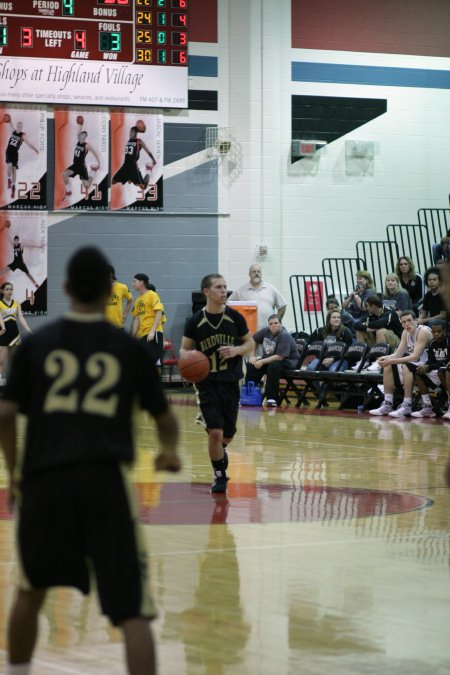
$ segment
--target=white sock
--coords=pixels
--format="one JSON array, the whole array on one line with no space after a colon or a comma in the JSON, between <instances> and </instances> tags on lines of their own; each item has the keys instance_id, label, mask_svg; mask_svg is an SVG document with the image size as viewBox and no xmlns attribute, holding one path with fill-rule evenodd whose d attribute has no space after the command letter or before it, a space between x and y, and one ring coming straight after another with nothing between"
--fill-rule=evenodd
<instances>
[{"instance_id":1,"label":"white sock","mask_svg":"<svg viewBox=\"0 0 450 675\"><path fill-rule=\"evenodd\" d=\"M389 403L393 404L393 394L385 394L385 396L384 397L386 402Z\"/></svg>"},{"instance_id":2,"label":"white sock","mask_svg":"<svg viewBox=\"0 0 450 675\"><path fill-rule=\"evenodd\" d=\"M423 402L427 407L431 407L431 399L429 395L422 395L421 397Z\"/></svg>"},{"instance_id":3,"label":"white sock","mask_svg":"<svg viewBox=\"0 0 450 675\"><path fill-rule=\"evenodd\" d=\"M31 663L24 664L20 664L16 665L10 664L7 665L7 671L6 675L30 675L31 671Z\"/></svg>"},{"instance_id":4,"label":"white sock","mask_svg":"<svg viewBox=\"0 0 450 675\"><path fill-rule=\"evenodd\" d=\"M403 404L407 405L411 405L412 403L412 398L404 398L403 403Z\"/></svg>"}]
</instances>

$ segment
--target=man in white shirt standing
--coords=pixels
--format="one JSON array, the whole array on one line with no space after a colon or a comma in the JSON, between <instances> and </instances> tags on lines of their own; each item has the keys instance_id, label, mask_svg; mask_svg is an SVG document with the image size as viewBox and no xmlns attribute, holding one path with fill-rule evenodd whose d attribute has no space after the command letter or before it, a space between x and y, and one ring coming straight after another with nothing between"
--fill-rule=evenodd
<instances>
[{"instance_id":1,"label":"man in white shirt standing","mask_svg":"<svg viewBox=\"0 0 450 675\"><path fill-rule=\"evenodd\" d=\"M276 312L280 321L285 313L287 302L283 296L276 287L263 281L262 276L262 268L260 264L256 263L249 268L249 282L243 285L233 292L228 299L228 301L244 301L257 303L257 324L258 330L267 327L268 317Z\"/></svg>"}]
</instances>

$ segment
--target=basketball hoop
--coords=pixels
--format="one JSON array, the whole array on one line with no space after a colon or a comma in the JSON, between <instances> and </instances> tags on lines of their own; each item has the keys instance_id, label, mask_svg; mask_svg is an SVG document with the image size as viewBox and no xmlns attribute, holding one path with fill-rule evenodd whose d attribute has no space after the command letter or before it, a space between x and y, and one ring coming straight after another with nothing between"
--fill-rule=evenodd
<instances>
[{"instance_id":1,"label":"basketball hoop","mask_svg":"<svg viewBox=\"0 0 450 675\"><path fill-rule=\"evenodd\" d=\"M205 144L205 148L207 151L209 157L214 158L214 157L219 158L226 156L230 151L235 141L235 136L234 129L230 127L206 127Z\"/></svg>"}]
</instances>

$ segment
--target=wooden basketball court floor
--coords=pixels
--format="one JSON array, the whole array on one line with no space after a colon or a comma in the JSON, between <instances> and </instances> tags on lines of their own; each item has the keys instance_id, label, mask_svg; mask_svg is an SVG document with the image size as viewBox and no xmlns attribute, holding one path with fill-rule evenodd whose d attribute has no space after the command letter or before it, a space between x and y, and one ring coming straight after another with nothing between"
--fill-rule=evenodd
<instances>
[{"instance_id":1,"label":"wooden basketball court floor","mask_svg":"<svg viewBox=\"0 0 450 675\"><path fill-rule=\"evenodd\" d=\"M197 410L193 396L187 390L170 394L182 428L181 451L184 466L180 475L162 475L153 473L154 442L153 423L142 416L139 437L139 456L135 477L150 555L152 588L160 614L154 625L161 675L339 675L368 674L441 675L450 673L450 492L444 487L443 470L449 448L450 425L440 420L398 420L332 411L241 409L238 435L230 448L229 489L227 497L210 495L211 470L207 456L205 431L194 422ZM39 641L34 663L33 675L66 674L91 675L125 673L120 636L99 613L95 595L86 598L68 588L51 591L41 617ZM5 671L5 624L14 589L13 521L7 511L5 499L5 467L0 464L0 673Z\"/></svg>"}]
</instances>

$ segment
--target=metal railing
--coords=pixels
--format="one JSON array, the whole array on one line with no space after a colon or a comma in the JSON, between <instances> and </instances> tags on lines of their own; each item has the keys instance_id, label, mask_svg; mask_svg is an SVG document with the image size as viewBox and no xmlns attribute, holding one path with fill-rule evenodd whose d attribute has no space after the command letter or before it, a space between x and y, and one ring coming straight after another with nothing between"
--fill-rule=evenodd
<instances>
[{"instance_id":1,"label":"metal railing","mask_svg":"<svg viewBox=\"0 0 450 675\"><path fill-rule=\"evenodd\" d=\"M405 255L412 259L416 267L416 271L423 274L432 263L431 246L429 231L425 225L415 224L391 224L387 226L387 236L389 241L396 242L400 257Z\"/></svg>"},{"instance_id":2,"label":"metal railing","mask_svg":"<svg viewBox=\"0 0 450 675\"><path fill-rule=\"evenodd\" d=\"M439 243L450 228L450 209L446 208L426 208L418 210L418 216L419 224L424 225L428 232L429 238L430 258L431 260L431 245L434 243Z\"/></svg>"},{"instance_id":3,"label":"metal railing","mask_svg":"<svg viewBox=\"0 0 450 675\"><path fill-rule=\"evenodd\" d=\"M303 331L310 334L317 328L325 325L326 309L326 296L332 293L331 286L331 277L318 274L309 275L305 274L299 275L292 275L289 280L291 293L292 305L296 332Z\"/></svg>"},{"instance_id":4,"label":"metal railing","mask_svg":"<svg viewBox=\"0 0 450 675\"><path fill-rule=\"evenodd\" d=\"M366 261L367 269L373 278L375 287L379 292L383 292L385 278L387 274L395 272L395 267L399 251L396 241L358 241L356 245L356 252L357 258L362 259Z\"/></svg>"},{"instance_id":5,"label":"metal railing","mask_svg":"<svg viewBox=\"0 0 450 675\"><path fill-rule=\"evenodd\" d=\"M356 273L359 269L365 269L373 276L375 287L382 293L386 275L395 271L397 261L402 255L406 255L414 261L418 273L424 273L432 263L431 243L439 242L450 227L450 209L437 209L419 209L418 214L419 224L389 224L386 229L387 241L358 241L356 245L356 257L342 258L327 258L322 260L322 274L308 274L292 275L289 279L296 332L312 333L316 328L324 325L326 314L326 298L331 295L335 296L340 303L347 297L355 287Z\"/></svg>"},{"instance_id":6,"label":"metal railing","mask_svg":"<svg viewBox=\"0 0 450 675\"><path fill-rule=\"evenodd\" d=\"M356 272L361 269L366 269L366 261L361 258L327 258L322 261L322 267L323 277L331 277L331 283L328 285L329 291L328 295L333 294L340 302L347 297L355 287L356 281Z\"/></svg>"}]
</instances>

